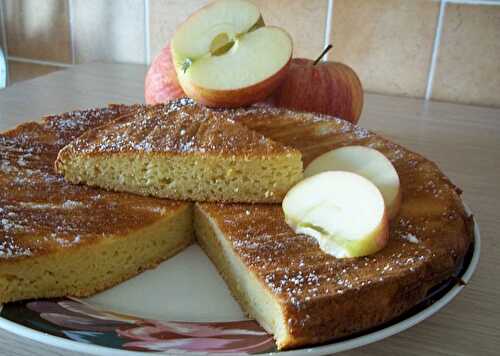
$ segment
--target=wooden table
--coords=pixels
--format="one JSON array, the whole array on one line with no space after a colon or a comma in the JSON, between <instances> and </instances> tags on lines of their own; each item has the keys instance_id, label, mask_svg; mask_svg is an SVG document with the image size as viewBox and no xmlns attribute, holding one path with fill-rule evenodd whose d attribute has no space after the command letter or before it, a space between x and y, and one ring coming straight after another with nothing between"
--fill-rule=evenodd
<instances>
[{"instance_id":1,"label":"wooden table","mask_svg":"<svg viewBox=\"0 0 500 356\"><path fill-rule=\"evenodd\" d=\"M496 235L500 229L500 109L486 108L435 102L426 102L414 99L367 94L360 124L386 136L436 161L442 169L464 192L464 198L475 214L482 233L482 253L479 266L471 282L455 300L436 315L407 331L379 342L345 353L347 355L416 355L429 354L452 355L497 355L500 351L500 249ZM138 65L91 64L79 66L15 85L0 92L0 131L24 121L37 120L42 115L105 105L112 102L131 103L143 101L143 83L146 67ZM0 355L24 356L33 355L82 355L37 343L0 330Z\"/></svg>"}]
</instances>

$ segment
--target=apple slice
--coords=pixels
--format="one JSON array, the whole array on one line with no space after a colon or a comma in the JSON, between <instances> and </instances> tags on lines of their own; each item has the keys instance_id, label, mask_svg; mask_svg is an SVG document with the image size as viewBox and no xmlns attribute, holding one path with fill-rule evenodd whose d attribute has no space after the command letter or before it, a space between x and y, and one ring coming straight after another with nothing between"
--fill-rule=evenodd
<instances>
[{"instance_id":1,"label":"apple slice","mask_svg":"<svg viewBox=\"0 0 500 356\"><path fill-rule=\"evenodd\" d=\"M365 256L377 252L386 245L389 237L388 224L383 197L375 185L367 179L355 173L340 171L321 173L305 179L293 187L284 198L282 205L287 223L296 233L309 235L317 239L320 247L323 251L338 258Z\"/></svg>"},{"instance_id":2,"label":"apple slice","mask_svg":"<svg viewBox=\"0 0 500 356\"><path fill-rule=\"evenodd\" d=\"M292 39L285 30L275 27L265 27L259 9L252 3L240 0L218 0L202 8L186 20L176 31L171 42L171 50L175 68L180 85L188 96L207 106L230 107L244 106L264 99L284 81L292 55Z\"/></svg>"},{"instance_id":3,"label":"apple slice","mask_svg":"<svg viewBox=\"0 0 500 356\"><path fill-rule=\"evenodd\" d=\"M346 171L356 173L366 178L376 185L382 194L384 199L388 218L393 219L397 214L400 208L402 199L399 176L391 162L383 154L376 150L365 146L346 146L327 152L313 160L305 169L304 176L309 177L325 171Z\"/></svg>"}]
</instances>

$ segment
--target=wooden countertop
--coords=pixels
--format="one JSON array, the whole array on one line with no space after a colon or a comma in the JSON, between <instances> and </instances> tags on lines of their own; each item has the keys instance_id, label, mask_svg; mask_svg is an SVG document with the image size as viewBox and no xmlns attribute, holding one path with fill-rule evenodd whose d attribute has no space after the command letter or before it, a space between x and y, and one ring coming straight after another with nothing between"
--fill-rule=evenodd
<instances>
[{"instance_id":1,"label":"wooden countertop","mask_svg":"<svg viewBox=\"0 0 500 356\"><path fill-rule=\"evenodd\" d=\"M453 302L431 318L404 332L379 342L343 354L348 355L416 355L429 354L452 355L497 355L500 349L500 247L496 234L500 229L500 109L486 108L395 97L367 94L360 125L373 130L435 161L454 183L464 190L463 197L474 213L479 224L482 238L482 252L479 266L471 282ZM143 83L146 67L140 65L88 64L57 72L29 81L19 83L0 91L0 131L4 130L25 121L38 120L42 115L105 105L109 103L131 103L143 101ZM48 346L0 330L0 355L25 356L72 355L83 355Z\"/></svg>"}]
</instances>

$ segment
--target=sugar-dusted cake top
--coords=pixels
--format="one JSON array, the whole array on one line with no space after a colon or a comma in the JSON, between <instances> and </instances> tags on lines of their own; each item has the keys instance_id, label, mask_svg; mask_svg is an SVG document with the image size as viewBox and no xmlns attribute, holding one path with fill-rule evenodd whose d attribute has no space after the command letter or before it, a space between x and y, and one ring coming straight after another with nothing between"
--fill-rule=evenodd
<instances>
[{"instance_id":1,"label":"sugar-dusted cake top","mask_svg":"<svg viewBox=\"0 0 500 356\"><path fill-rule=\"evenodd\" d=\"M138 107L113 106L108 108L72 112L44 118L41 122L32 122L23 124L12 130L0 134L0 259L39 255L61 248L87 243L104 235L119 234L146 226L182 206L184 203L142 197L129 194L119 194L65 182L63 178L54 172L54 162L60 149L87 130L115 119L127 111Z\"/></svg>"},{"instance_id":2,"label":"sugar-dusted cake top","mask_svg":"<svg viewBox=\"0 0 500 356\"><path fill-rule=\"evenodd\" d=\"M61 158L72 152L78 153L97 154L124 152L152 152L166 154L182 154L187 153L245 155L263 155L292 152L296 151L272 140L237 123L228 115L201 106L188 99L180 99L167 104L141 107L129 115L93 130L88 131L61 151Z\"/></svg>"},{"instance_id":3,"label":"sugar-dusted cake top","mask_svg":"<svg viewBox=\"0 0 500 356\"><path fill-rule=\"evenodd\" d=\"M389 158L400 176L403 199L401 210L390 225L390 238L388 246L378 253L362 258L338 259L323 252L314 239L304 235L298 235L286 224L281 206L271 205L248 205L200 204L201 209L210 216L231 243L234 250L244 262L276 296L296 306L296 311L303 310L308 303L312 305L325 296L338 296L375 285L385 285L399 280L403 284L409 281L418 282L419 278L433 278L452 273L471 242L471 219L465 211L458 190L438 168L434 163L380 136L342 120L310 114L294 113L287 110L262 108L238 110L233 116L234 120L275 140L300 150L305 164L319 155L337 147L349 145L364 145L377 149Z\"/></svg>"}]
</instances>

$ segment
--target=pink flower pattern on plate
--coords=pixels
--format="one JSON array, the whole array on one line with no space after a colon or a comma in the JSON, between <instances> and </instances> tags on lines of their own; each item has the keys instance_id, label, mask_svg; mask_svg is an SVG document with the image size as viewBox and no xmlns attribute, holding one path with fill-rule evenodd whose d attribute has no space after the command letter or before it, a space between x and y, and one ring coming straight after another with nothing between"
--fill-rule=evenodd
<instances>
[{"instance_id":1,"label":"pink flower pattern on plate","mask_svg":"<svg viewBox=\"0 0 500 356\"><path fill-rule=\"evenodd\" d=\"M49 300L29 302L27 305L29 309L38 312L41 318L64 329L64 334L69 337L73 335L77 337L88 332L113 337L121 340L121 348L130 350L151 352L168 351L172 352L211 353L251 354L274 351L275 345L272 336L267 333L253 320L249 320L225 322L197 322L163 321L144 319L99 309L76 299L64 299L60 300Z\"/></svg>"},{"instance_id":2,"label":"pink flower pattern on plate","mask_svg":"<svg viewBox=\"0 0 500 356\"><path fill-rule=\"evenodd\" d=\"M265 351L272 349L274 345L273 338L258 326L256 322L251 320L245 321L210 323L176 322L167 322L148 320L146 325L117 331L118 335L134 341L126 343L125 347L138 350L162 351L176 349L189 351L228 352L237 352L241 353Z\"/></svg>"}]
</instances>

